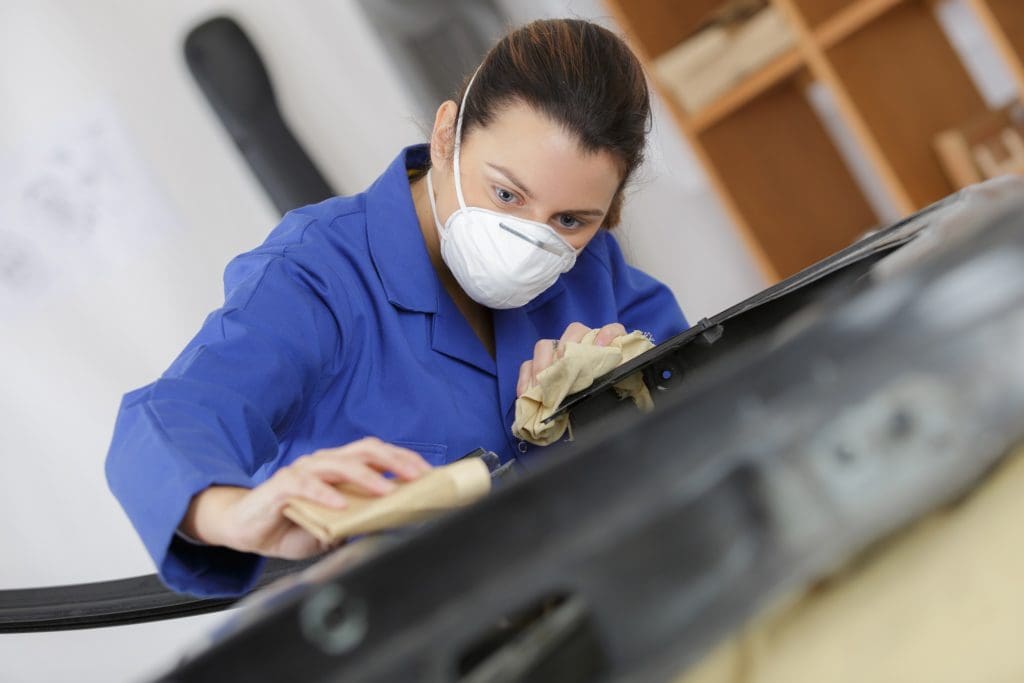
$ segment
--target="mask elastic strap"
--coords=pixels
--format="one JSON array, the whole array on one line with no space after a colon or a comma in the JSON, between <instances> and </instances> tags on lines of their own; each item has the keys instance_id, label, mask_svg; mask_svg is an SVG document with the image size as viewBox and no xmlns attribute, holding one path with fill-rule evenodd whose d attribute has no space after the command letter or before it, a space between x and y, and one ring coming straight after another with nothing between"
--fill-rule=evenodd
<instances>
[{"instance_id":1,"label":"mask elastic strap","mask_svg":"<svg viewBox=\"0 0 1024 683\"><path fill-rule=\"evenodd\" d=\"M466 210L466 205L464 199L461 186L460 161L460 157L462 137L463 118L470 89L482 65L477 68L466 87L459 110L455 134L454 155L454 174L455 186L459 207Z\"/></svg>"}]
</instances>

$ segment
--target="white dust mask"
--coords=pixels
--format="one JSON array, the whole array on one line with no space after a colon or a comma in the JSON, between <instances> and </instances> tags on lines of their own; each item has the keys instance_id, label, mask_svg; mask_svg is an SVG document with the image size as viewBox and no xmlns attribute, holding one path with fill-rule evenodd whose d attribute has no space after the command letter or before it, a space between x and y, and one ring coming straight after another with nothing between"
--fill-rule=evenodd
<instances>
[{"instance_id":1,"label":"white dust mask","mask_svg":"<svg viewBox=\"0 0 1024 683\"><path fill-rule=\"evenodd\" d=\"M459 207L442 226L438 218L430 170L427 174L427 187L433 216L440 238L442 258L463 290L476 302L493 309L517 308L526 304L551 286L561 274L572 269L578 252L550 226L482 208L466 206L461 186L460 169L460 152L463 115L473 75L463 97L457 121L454 154L454 180Z\"/></svg>"}]
</instances>

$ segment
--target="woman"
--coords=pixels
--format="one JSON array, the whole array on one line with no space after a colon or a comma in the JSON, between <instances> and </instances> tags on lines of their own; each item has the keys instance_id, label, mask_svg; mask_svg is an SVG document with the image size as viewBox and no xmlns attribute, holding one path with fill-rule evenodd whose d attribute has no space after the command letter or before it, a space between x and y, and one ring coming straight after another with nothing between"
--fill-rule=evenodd
<instances>
[{"instance_id":1,"label":"woman","mask_svg":"<svg viewBox=\"0 0 1024 683\"><path fill-rule=\"evenodd\" d=\"M163 581L173 589L200 595L237 595L253 587L264 555L300 559L326 550L317 540L280 514L288 497L298 496L341 509L346 501L332 485L347 482L380 496L395 486L385 473L406 481L481 446L508 458L530 459L538 449L517 442L510 432L515 399L557 358L559 343L578 340L599 326L598 345L639 328L662 340L685 329L686 321L668 288L626 264L609 230L618 223L625 184L641 161L651 111L641 65L621 40L598 25L576 20L537 21L506 36L487 55L459 99L440 105L429 144L406 148L368 191L291 211L260 247L231 261L225 272L225 301L159 380L124 396L106 465L108 481L152 555Z\"/></svg>"}]
</instances>

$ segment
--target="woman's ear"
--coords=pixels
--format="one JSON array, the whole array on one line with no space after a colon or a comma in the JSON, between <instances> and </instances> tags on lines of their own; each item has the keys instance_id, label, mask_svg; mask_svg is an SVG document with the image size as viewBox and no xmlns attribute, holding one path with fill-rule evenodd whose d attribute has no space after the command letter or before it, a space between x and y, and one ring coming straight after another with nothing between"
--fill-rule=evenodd
<instances>
[{"instance_id":1,"label":"woman's ear","mask_svg":"<svg viewBox=\"0 0 1024 683\"><path fill-rule=\"evenodd\" d=\"M457 104L450 99L441 104L437 111L430 141L431 164L434 168L444 168L452 158L454 150L455 128L457 117Z\"/></svg>"}]
</instances>

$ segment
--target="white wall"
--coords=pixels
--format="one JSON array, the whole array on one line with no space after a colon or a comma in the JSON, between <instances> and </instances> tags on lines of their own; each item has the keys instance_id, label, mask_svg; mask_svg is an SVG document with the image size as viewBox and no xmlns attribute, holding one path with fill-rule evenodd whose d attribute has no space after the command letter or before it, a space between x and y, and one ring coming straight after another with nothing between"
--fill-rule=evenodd
<instances>
[{"instance_id":1,"label":"white wall","mask_svg":"<svg viewBox=\"0 0 1024 683\"><path fill-rule=\"evenodd\" d=\"M268 64L287 117L330 180L347 193L364 189L404 145L422 138L397 74L353 1L319 0L285 3L268 0L7 0L0 5L0 272L22 248L30 277L19 292L0 289L0 548L0 589L93 581L151 573L150 560L105 485L102 467L120 395L157 377L220 300L220 272L230 257L257 244L276 222L275 212L191 81L180 51L185 32L216 12L230 12L247 28ZM641 171L625 215L624 242L636 263L671 285L692 320L715 313L764 286L697 166L659 104L646 168ZM223 614L147 626L37 635L0 635L0 680L131 680L161 668ZM572 14L606 20L597 0L507 0L506 5L519 17ZM44 217L21 194L52 169L61 150L84 154L52 180ZM52 191L89 164L112 171L100 179L105 193ZM78 239L46 239L62 211L90 217ZM98 122L107 137L89 143L89 122Z\"/></svg>"}]
</instances>

